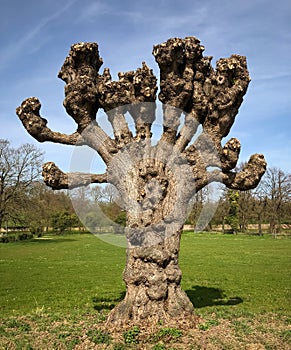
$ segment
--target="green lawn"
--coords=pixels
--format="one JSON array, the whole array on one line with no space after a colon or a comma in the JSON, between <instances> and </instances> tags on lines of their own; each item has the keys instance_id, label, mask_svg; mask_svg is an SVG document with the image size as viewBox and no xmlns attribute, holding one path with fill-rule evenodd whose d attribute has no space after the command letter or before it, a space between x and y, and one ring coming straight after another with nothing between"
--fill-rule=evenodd
<instances>
[{"instance_id":1,"label":"green lawn","mask_svg":"<svg viewBox=\"0 0 291 350\"><path fill-rule=\"evenodd\" d=\"M92 235L82 234L61 236L53 236L28 242L0 244L0 309L2 315L20 315L32 312L39 307L55 311L88 310L94 306L94 301L104 299L113 301L119 298L124 289L122 274L125 262L125 253L124 249L103 242ZM266 238L240 235L236 236L216 234L194 234L188 233L183 235L181 247L180 264L183 274L183 289L187 291L198 311L203 313L221 310L235 309L253 312L290 312L290 298L291 264L291 240Z\"/></svg>"},{"instance_id":2,"label":"green lawn","mask_svg":"<svg viewBox=\"0 0 291 350\"><path fill-rule=\"evenodd\" d=\"M0 244L0 309L2 315L21 315L32 312L40 308L52 312L69 312L74 311L82 313L92 310L96 298L116 299L124 289L122 274L125 262L125 250L105 243L90 234L76 234L61 236L52 236L25 242Z\"/></svg>"},{"instance_id":3,"label":"green lawn","mask_svg":"<svg viewBox=\"0 0 291 350\"><path fill-rule=\"evenodd\" d=\"M182 241L180 264L183 272L183 287L193 298L194 306L199 307L198 312L228 311L263 312L289 313L291 308L291 297L290 293L291 287L291 240L287 238L281 239L275 239L268 236L264 237L240 235L204 234L184 234Z\"/></svg>"},{"instance_id":4,"label":"green lawn","mask_svg":"<svg viewBox=\"0 0 291 350\"><path fill-rule=\"evenodd\" d=\"M47 318L48 323L57 318L62 319L78 318L80 320L86 315L90 317L91 326L104 313L120 300L125 289L122 279L122 273L125 263L125 249L108 244L89 234L72 234L61 236L51 236L31 241L0 244L0 313L4 326L0 327L3 331L5 342L9 338L7 324L13 319L17 320L33 315L42 317L42 323ZM225 322L220 320L232 320L234 329L243 332L247 324L249 328L251 320L255 319L262 329L262 322L269 322L270 316L284 320L283 324L290 320L291 240L287 238L278 239L254 236L186 233L182 235L180 263L183 274L182 286L191 299L196 309L196 313L203 316L207 320L202 329ZM281 341L282 325L278 326L278 337L274 341ZM290 330L284 329L284 335L290 336ZM224 341L214 336L215 341ZM21 339L21 326L18 335ZM245 318L242 324L241 317ZM59 342L64 340L57 338Z\"/></svg>"}]
</instances>

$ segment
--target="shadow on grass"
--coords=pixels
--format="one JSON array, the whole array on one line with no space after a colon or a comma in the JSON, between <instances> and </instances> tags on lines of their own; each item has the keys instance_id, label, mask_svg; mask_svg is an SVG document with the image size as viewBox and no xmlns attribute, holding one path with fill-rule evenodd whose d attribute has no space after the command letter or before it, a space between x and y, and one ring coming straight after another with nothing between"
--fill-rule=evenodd
<instances>
[{"instance_id":1,"label":"shadow on grass","mask_svg":"<svg viewBox=\"0 0 291 350\"><path fill-rule=\"evenodd\" d=\"M243 299L237 296L235 297L227 297L224 291L218 288L198 286L193 286L191 290L186 290L186 293L193 304L195 308L202 308L208 306L227 306L236 305L242 303ZM105 310L110 310L114 308L119 302L123 300L125 296L125 292L121 292L119 297L114 296L110 297L93 297L92 301L94 305L93 308L98 311Z\"/></svg>"},{"instance_id":2,"label":"shadow on grass","mask_svg":"<svg viewBox=\"0 0 291 350\"><path fill-rule=\"evenodd\" d=\"M110 310L114 308L117 304L118 303L123 300L125 296L125 292L121 292L119 296L119 297L115 298L117 297L112 296L112 298L108 297L103 297L105 298L99 297L93 297L92 300L94 304L93 308L98 311L105 310Z\"/></svg>"},{"instance_id":3,"label":"shadow on grass","mask_svg":"<svg viewBox=\"0 0 291 350\"><path fill-rule=\"evenodd\" d=\"M193 304L195 308L202 308L208 306L227 306L236 305L242 303L243 299L237 296L233 297L228 297L223 290L218 288L199 286L192 286L192 289L186 291L186 293Z\"/></svg>"}]
</instances>

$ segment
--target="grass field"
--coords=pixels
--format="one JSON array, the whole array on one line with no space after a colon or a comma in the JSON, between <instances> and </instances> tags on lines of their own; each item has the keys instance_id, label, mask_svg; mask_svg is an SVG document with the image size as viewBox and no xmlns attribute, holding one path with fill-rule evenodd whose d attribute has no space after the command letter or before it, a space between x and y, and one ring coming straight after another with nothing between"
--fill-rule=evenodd
<instances>
[{"instance_id":1,"label":"grass field","mask_svg":"<svg viewBox=\"0 0 291 350\"><path fill-rule=\"evenodd\" d=\"M180 263L183 274L182 286L192 301L201 320L196 329L175 339L174 333L170 336L149 338L140 334L139 344L132 345L119 336L109 335L102 328L102 322L106 313L123 295L125 289L122 279L122 273L125 263L125 249L105 243L90 234L76 234L45 237L31 241L5 244L0 244L0 349L86 349L125 349L129 348L142 349L290 349L290 322L291 240L287 238L279 239L253 236L212 234L183 234L181 246Z\"/></svg>"}]
</instances>

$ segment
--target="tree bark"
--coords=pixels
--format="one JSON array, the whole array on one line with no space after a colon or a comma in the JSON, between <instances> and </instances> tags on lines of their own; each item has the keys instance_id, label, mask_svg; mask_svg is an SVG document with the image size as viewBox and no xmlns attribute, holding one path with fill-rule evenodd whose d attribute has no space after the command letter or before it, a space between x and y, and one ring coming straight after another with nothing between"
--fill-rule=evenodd
<instances>
[{"instance_id":1,"label":"tree bark","mask_svg":"<svg viewBox=\"0 0 291 350\"><path fill-rule=\"evenodd\" d=\"M145 141L137 140L129 145L113 159L108 169L108 179L118 189L127 213L127 226L125 231L128 243L126 268L123 277L126 287L126 297L109 315L108 322L121 323L130 321L136 324L151 319L161 320L168 323L175 318L190 319L193 315L193 307L186 293L182 291L180 284L182 275L178 263L182 227L186 218L188 205L195 192L192 170L181 153L175 151L173 145L162 142L155 146L146 140Z\"/></svg>"},{"instance_id":2,"label":"tree bark","mask_svg":"<svg viewBox=\"0 0 291 350\"><path fill-rule=\"evenodd\" d=\"M169 237L155 246L132 248L127 250L127 260L123 278L126 285L126 294L124 300L111 311L108 317L107 323L125 323L130 321L136 324L149 320L158 322L161 321L168 323L176 319L189 320L193 315L194 308L186 293L182 290L180 285L182 274L178 264L178 260L181 231L174 235Z\"/></svg>"}]
</instances>

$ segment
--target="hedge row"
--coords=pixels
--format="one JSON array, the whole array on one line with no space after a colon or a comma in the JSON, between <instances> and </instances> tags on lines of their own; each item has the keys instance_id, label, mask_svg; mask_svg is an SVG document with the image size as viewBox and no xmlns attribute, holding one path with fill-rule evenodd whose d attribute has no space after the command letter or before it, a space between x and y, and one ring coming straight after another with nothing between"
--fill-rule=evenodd
<instances>
[{"instance_id":1,"label":"hedge row","mask_svg":"<svg viewBox=\"0 0 291 350\"><path fill-rule=\"evenodd\" d=\"M0 237L0 243L6 243L20 241L28 240L33 238L33 234L29 232L23 232L19 233L14 233L4 234L1 236Z\"/></svg>"}]
</instances>

